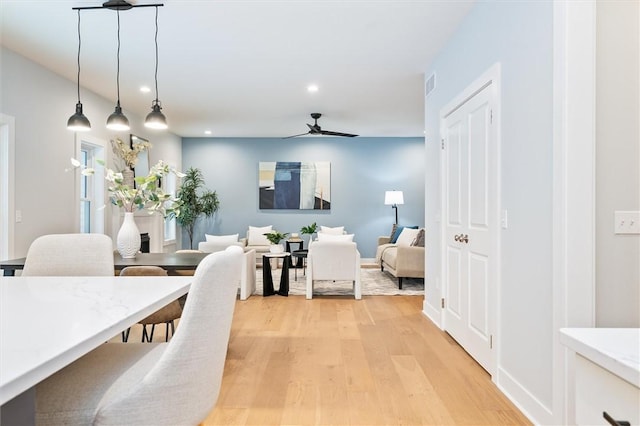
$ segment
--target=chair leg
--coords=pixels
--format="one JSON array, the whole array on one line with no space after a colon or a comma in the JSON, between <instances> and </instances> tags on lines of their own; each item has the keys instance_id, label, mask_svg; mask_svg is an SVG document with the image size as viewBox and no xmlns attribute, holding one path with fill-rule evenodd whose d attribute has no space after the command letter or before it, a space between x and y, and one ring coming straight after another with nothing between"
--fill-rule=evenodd
<instances>
[{"instance_id":1,"label":"chair leg","mask_svg":"<svg viewBox=\"0 0 640 426\"><path fill-rule=\"evenodd\" d=\"M171 336L173 336L175 332L175 328L174 321L172 320L170 321L165 323L165 342L168 342L169 334L169 325L171 328Z\"/></svg>"},{"instance_id":2,"label":"chair leg","mask_svg":"<svg viewBox=\"0 0 640 426\"><path fill-rule=\"evenodd\" d=\"M126 343L127 342L128 342L129 335L130 331L130 327L123 331L122 332L122 342Z\"/></svg>"},{"instance_id":3,"label":"chair leg","mask_svg":"<svg viewBox=\"0 0 640 426\"><path fill-rule=\"evenodd\" d=\"M399 289L402 289L402 277L398 277L398 281Z\"/></svg>"},{"instance_id":4,"label":"chair leg","mask_svg":"<svg viewBox=\"0 0 640 426\"><path fill-rule=\"evenodd\" d=\"M155 328L155 324L152 324L151 327L151 332L149 333L147 332L146 325L143 325L143 327L142 342L146 342L144 341L151 343L152 341Z\"/></svg>"}]
</instances>

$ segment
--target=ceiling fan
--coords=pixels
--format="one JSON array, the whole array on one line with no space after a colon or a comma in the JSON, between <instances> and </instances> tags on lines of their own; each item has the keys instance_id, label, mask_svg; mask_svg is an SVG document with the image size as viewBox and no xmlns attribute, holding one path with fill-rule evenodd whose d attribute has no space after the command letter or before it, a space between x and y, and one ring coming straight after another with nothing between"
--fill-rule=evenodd
<instances>
[{"instance_id":1,"label":"ceiling fan","mask_svg":"<svg viewBox=\"0 0 640 426\"><path fill-rule=\"evenodd\" d=\"M305 135L309 134L314 135L326 135L330 136L351 137L355 137L359 135L346 133L330 131L324 130L318 125L317 120L321 117L322 113L312 113L310 114L314 121L314 125L307 124L310 130L306 133L299 134L286 137L282 139L286 139Z\"/></svg>"}]
</instances>

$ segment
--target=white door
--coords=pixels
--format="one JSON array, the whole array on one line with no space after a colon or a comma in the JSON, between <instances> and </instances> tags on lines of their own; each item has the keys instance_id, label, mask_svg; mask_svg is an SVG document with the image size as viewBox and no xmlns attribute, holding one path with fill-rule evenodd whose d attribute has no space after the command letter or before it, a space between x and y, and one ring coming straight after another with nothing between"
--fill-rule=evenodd
<instances>
[{"instance_id":1,"label":"white door","mask_svg":"<svg viewBox=\"0 0 640 426\"><path fill-rule=\"evenodd\" d=\"M496 306L494 299L497 284L494 249L497 236L496 180L497 172L496 138L492 129L492 100L494 92L492 85L488 84L474 95L455 106L443 118L443 166L444 274L445 285L444 316L445 330L492 375L493 369L492 329Z\"/></svg>"}]
</instances>

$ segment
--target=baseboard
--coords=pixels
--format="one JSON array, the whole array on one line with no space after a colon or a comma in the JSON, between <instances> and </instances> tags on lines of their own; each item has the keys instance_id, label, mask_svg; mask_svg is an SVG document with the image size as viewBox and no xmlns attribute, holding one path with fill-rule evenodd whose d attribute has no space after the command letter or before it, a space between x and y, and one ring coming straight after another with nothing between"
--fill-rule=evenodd
<instances>
[{"instance_id":1,"label":"baseboard","mask_svg":"<svg viewBox=\"0 0 640 426\"><path fill-rule=\"evenodd\" d=\"M503 369L498 367L497 380L494 381L498 387L509 399L533 424L544 425L554 424L555 419L552 411L533 395L512 376Z\"/></svg>"},{"instance_id":2,"label":"baseboard","mask_svg":"<svg viewBox=\"0 0 640 426\"><path fill-rule=\"evenodd\" d=\"M442 329L441 318L441 311L429 304L425 296L423 303L423 314L430 320L439 328Z\"/></svg>"}]
</instances>

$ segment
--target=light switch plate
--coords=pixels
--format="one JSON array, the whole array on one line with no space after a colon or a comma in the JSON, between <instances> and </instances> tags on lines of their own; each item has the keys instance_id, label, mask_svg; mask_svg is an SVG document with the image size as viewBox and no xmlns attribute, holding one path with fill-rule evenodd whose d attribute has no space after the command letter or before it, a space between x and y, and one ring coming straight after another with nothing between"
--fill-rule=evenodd
<instances>
[{"instance_id":1,"label":"light switch plate","mask_svg":"<svg viewBox=\"0 0 640 426\"><path fill-rule=\"evenodd\" d=\"M615 234L640 234L640 211L614 211L614 230Z\"/></svg>"}]
</instances>

